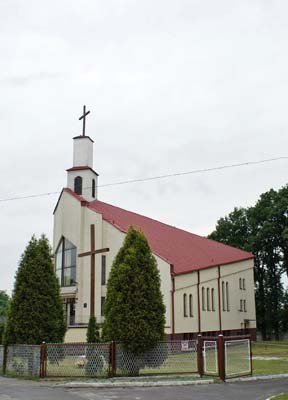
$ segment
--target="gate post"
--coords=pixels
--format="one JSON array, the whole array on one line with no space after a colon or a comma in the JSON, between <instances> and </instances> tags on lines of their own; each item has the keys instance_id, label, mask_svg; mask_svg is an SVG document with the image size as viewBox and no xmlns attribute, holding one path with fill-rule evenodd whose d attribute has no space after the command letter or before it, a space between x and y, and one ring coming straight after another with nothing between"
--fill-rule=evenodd
<instances>
[{"instance_id":1,"label":"gate post","mask_svg":"<svg viewBox=\"0 0 288 400\"><path fill-rule=\"evenodd\" d=\"M197 342L197 360L198 372L200 376L201 377L202 377L204 373L203 358L203 339L201 334L198 334L197 337L198 341Z\"/></svg>"},{"instance_id":2,"label":"gate post","mask_svg":"<svg viewBox=\"0 0 288 400\"><path fill-rule=\"evenodd\" d=\"M41 345L40 352L40 378L44 378L46 377L47 367L46 369L47 363L47 346L45 342L44 341Z\"/></svg>"},{"instance_id":3,"label":"gate post","mask_svg":"<svg viewBox=\"0 0 288 400\"><path fill-rule=\"evenodd\" d=\"M110 372L110 377L114 377L116 374L116 346L114 341L113 340L110 344L110 364L109 368Z\"/></svg>"},{"instance_id":4,"label":"gate post","mask_svg":"<svg viewBox=\"0 0 288 400\"><path fill-rule=\"evenodd\" d=\"M225 353L224 338L222 334L219 334L218 337L218 364L219 378L223 381L225 381Z\"/></svg>"}]
</instances>

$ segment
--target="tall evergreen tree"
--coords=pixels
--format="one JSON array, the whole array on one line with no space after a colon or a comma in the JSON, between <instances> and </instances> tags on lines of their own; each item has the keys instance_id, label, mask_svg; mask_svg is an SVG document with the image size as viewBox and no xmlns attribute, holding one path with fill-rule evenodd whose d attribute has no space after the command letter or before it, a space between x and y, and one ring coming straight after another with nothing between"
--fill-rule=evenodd
<instances>
[{"instance_id":1,"label":"tall evergreen tree","mask_svg":"<svg viewBox=\"0 0 288 400\"><path fill-rule=\"evenodd\" d=\"M105 321L103 325L103 334L104 340L111 341L119 341L123 343L126 349L134 355L140 355L147 351L155 346L157 342L163 340L164 336L165 316L165 308L160 287L160 276L157 266L156 260L153 255L144 234L130 226L122 247L119 251L113 263L107 287L107 295L104 308Z\"/></svg>"},{"instance_id":2,"label":"tall evergreen tree","mask_svg":"<svg viewBox=\"0 0 288 400\"><path fill-rule=\"evenodd\" d=\"M66 327L64 320L64 316L63 305L60 296L60 289L58 280L55 274L52 259L51 249L47 238L43 235L38 240L33 236L30 241L23 254L20 263L16 276L15 285L8 314L8 318L5 336L5 342L9 344L19 343L26 344L39 344L43 342L62 342L64 338Z\"/></svg>"}]
</instances>

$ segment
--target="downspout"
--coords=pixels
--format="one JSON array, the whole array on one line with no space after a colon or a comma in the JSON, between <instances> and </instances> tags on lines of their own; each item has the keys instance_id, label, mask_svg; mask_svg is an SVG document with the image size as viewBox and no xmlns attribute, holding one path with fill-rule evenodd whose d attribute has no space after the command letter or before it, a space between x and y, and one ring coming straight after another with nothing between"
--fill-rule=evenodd
<instances>
[{"instance_id":1,"label":"downspout","mask_svg":"<svg viewBox=\"0 0 288 400\"><path fill-rule=\"evenodd\" d=\"M175 284L175 280L174 275L175 277L174 269L174 265L172 264L170 264L170 272L172 284L171 295L171 322L172 330L171 328L172 334L172 340L174 340L175 330L175 308L174 304Z\"/></svg>"},{"instance_id":2,"label":"downspout","mask_svg":"<svg viewBox=\"0 0 288 400\"><path fill-rule=\"evenodd\" d=\"M221 289L220 280L221 275L220 272L220 266L218 266L218 297L218 307L219 323L219 330L222 334L222 326L221 309L221 302L220 287Z\"/></svg>"},{"instance_id":3,"label":"downspout","mask_svg":"<svg viewBox=\"0 0 288 400\"><path fill-rule=\"evenodd\" d=\"M198 312L198 334L202 333L201 332L201 319L200 302L200 272L198 269L197 274L197 279L198 277L197 284L197 296Z\"/></svg>"}]
</instances>

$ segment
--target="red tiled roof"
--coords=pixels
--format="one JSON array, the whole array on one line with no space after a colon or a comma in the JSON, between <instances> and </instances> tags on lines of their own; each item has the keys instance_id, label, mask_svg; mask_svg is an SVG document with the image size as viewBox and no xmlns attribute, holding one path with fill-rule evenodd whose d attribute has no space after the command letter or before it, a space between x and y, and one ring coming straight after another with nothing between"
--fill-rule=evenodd
<instances>
[{"instance_id":1,"label":"red tiled roof","mask_svg":"<svg viewBox=\"0 0 288 400\"><path fill-rule=\"evenodd\" d=\"M142 230L146 236L153 253L173 265L175 274L181 274L214 266L223 265L237 262L254 258L253 254L250 253L191 233L171 226L152 219L111 205L97 200L89 203L82 203L90 209L101 214L103 219L111 224L121 231L126 233L131 225ZM69 189L64 190L80 200L84 199L77 195Z\"/></svg>"}]
</instances>

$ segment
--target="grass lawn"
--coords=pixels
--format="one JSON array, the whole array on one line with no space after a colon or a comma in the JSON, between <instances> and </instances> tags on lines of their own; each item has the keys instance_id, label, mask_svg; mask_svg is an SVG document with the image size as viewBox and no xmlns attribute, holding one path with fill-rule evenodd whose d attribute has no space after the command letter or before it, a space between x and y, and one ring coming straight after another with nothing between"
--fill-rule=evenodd
<instances>
[{"instance_id":1,"label":"grass lawn","mask_svg":"<svg viewBox=\"0 0 288 400\"><path fill-rule=\"evenodd\" d=\"M262 375L273 374L288 373L288 342L258 342L252 345L253 357L253 375Z\"/></svg>"},{"instance_id":2,"label":"grass lawn","mask_svg":"<svg viewBox=\"0 0 288 400\"><path fill-rule=\"evenodd\" d=\"M277 395L278 396L271 398L274 400L288 400L288 393L285 394L284 392L283 394Z\"/></svg>"}]
</instances>

